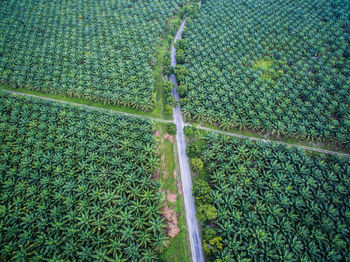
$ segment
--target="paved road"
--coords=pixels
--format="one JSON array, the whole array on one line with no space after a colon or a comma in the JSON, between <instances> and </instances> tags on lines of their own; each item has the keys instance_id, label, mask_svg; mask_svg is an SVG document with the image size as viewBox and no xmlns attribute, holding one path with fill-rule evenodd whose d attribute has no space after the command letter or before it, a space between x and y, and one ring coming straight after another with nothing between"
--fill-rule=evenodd
<instances>
[{"instance_id":1,"label":"paved road","mask_svg":"<svg viewBox=\"0 0 350 262\"><path fill-rule=\"evenodd\" d=\"M18 95L32 97L48 101L56 102L61 103L68 104L81 107L90 108L98 110L106 111L119 114L123 114L123 115L135 117L139 118L143 118L151 120L157 122L169 123L173 123L175 121L171 120L166 120L154 118L146 116L139 115L131 113L124 112L110 109L108 109L97 107L81 104L67 101L61 100L45 97L29 94L2 89L2 91L13 94Z\"/></svg>"},{"instance_id":2,"label":"paved road","mask_svg":"<svg viewBox=\"0 0 350 262\"><path fill-rule=\"evenodd\" d=\"M274 143L283 145L288 146L297 147L305 150L318 152L320 153L337 155L343 157L350 157L350 154L337 152L318 148L311 147L295 144L291 144L283 142L275 141L261 138L251 137L233 133L223 131L209 128L201 126L195 126L199 129L205 130L211 132L215 132L221 134L235 137L243 139L246 139L268 143ZM191 126L191 124L185 124L186 126L189 125Z\"/></svg>"},{"instance_id":3,"label":"paved road","mask_svg":"<svg viewBox=\"0 0 350 262\"><path fill-rule=\"evenodd\" d=\"M196 216L196 211L194 199L192 195L192 185L190 169L189 165L189 161L186 154L186 146L185 137L183 131L184 124L181 113L180 104L175 108L173 110L173 115L177 129L177 134L176 136L179 159L181 176L186 214L187 223L189 235L192 257L192 262L200 262L204 261L203 251L202 246L200 235L199 226ZM174 97L178 102L179 96L176 89L177 87L176 78L173 73L170 78L170 79L174 86L172 93ZM175 38L175 42L180 39L183 31L186 20L184 20ZM171 65L174 67L176 64L175 58L176 50L172 45L171 60Z\"/></svg>"}]
</instances>

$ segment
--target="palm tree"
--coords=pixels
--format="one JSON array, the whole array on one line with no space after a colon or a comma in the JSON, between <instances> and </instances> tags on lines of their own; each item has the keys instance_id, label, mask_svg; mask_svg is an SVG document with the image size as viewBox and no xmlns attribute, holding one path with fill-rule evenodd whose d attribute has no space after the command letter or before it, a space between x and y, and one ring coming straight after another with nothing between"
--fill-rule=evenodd
<instances>
[{"instance_id":1,"label":"palm tree","mask_svg":"<svg viewBox=\"0 0 350 262\"><path fill-rule=\"evenodd\" d=\"M146 250L142 252L141 259L142 262L150 262L154 261L158 259L158 256L154 254L151 250L147 249Z\"/></svg>"},{"instance_id":2,"label":"palm tree","mask_svg":"<svg viewBox=\"0 0 350 262\"><path fill-rule=\"evenodd\" d=\"M93 251L92 248L93 247L83 246L79 249L81 250L77 252L77 254L79 258L79 260L90 260L92 256Z\"/></svg>"},{"instance_id":3,"label":"palm tree","mask_svg":"<svg viewBox=\"0 0 350 262\"><path fill-rule=\"evenodd\" d=\"M159 253L162 253L166 247L167 248L169 246L170 242L168 238L165 234L164 231L163 233L159 233L156 235L154 237L152 246L155 251Z\"/></svg>"},{"instance_id":4,"label":"palm tree","mask_svg":"<svg viewBox=\"0 0 350 262\"><path fill-rule=\"evenodd\" d=\"M106 228L107 222L102 218L104 217L98 216L96 217L98 218L90 220L91 225L95 228L92 229L95 230L97 229L97 232L104 231Z\"/></svg>"},{"instance_id":5,"label":"palm tree","mask_svg":"<svg viewBox=\"0 0 350 262\"><path fill-rule=\"evenodd\" d=\"M158 216L154 217L152 217L149 222L149 226L148 230L154 234L155 235L159 235L163 230L165 228L164 219ZM151 212L151 214L154 214L154 212Z\"/></svg>"},{"instance_id":6,"label":"palm tree","mask_svg":"<svg viewBox=\"0 0 350 262\"><path fill-rule=\"evenodd\" d=\"M129 261L137 261L139 260L141 256L139 246L134 242L130 242L127 247L126 246L124 250L125 252L126 256L128 259L132 259Z\"/></svg>"}]
</instances>

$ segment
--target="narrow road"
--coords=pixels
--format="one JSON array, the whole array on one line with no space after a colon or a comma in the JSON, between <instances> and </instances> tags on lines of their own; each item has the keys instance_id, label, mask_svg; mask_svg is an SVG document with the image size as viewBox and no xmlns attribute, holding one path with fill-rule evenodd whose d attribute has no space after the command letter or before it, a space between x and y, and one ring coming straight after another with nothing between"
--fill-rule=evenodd
<instances>
[{"instance_id":1,"label":"narrow road","mask_svg":"<svg viewBox=\"0 0 350 262\"><path fill-rule=\"evenodd\" d=\"M123 115L135 117L148 119L157 122L167 123L171 123L175 122L171 120L166 120L139 115L131 113L124 112L115 110L91 106L77 103L61 100L45 97L29 94L3 89L1 89L2 91L16 95L31 97L32 97L48 101L56 102L61 103L68 104L80 107L89 108L97 110L106 111L118 114L123 114Z\"/></svg>"},{"instance_id":2,"label":"narrow road","mask_svg":"<svg viewBox=\"0 0 350 262\"><path fill-rule=\"evenodd\" d=\"M296 147L300 148L304 150L313 151L326 154L330 154L337 155L343 157L350 157L350 154L337 152L318 148L311 147L295 144L291 144L283 142L265 139L261 138L251 137L233 133L223 131L209 128L201 126L195 126L199 129L205 130L206 131L219 133L219 134L231 136L243 139L246 139L268 143L274 143L283 145L287 146ZM193 126L190 124L185 124L185 126Z\"/></svg>"},{"instance_id":3,"label":"narrow road","mask_svg":"<svg viewBox=\"0 0 350 262\"><path fill-rule=\"evenodd\" d=\"M177 107L173 109L173 115L177 129L177 134L176 136L179 159L181 176L186 214L189 235L192 257L192 262L200 262L204 261L203 251L202 244L200 236L199 225L197 220L196 215L195 201L192 195L192 186L191 175L188 158L186 154L186 144L185 137L183 131L184 124L181 113L181 109L179 103ZM172 90L172 94L177 101L179 101L179 96L177 92L177 85L176 78L173 73L170 77L171 82L174 84L174 88ZM186 20L185 19L178 31L175 39L174 43L181 38L184 27ZM171 52L171 64L174 68L176 65L175 56L176 50L173 44Z\"/></svg>"},{"instance_id":4,"label":"narrow road","mask_svg":"<svg viewBox=\"0 0 350 262\"><path fill-rule=\"evenodd\" d=\"M343 157L350 157L350 154L332 151L319 148L305 146L297 144L292 144L266 139L246 136L238 134L209 128L201 126L195 126L199 129L205 130L211 132L215 132L221 134L235 137L244 139L248 139L256 141L261 141L267 143L273 142L279 144L287 146L298 147L305 150L318 152L320 153L337 155ZM45 97L28 94L9 90L1 89L2 91L16 95L32 97L44 100L61 103L68 104L81 107L90 108L97 110L106 111L118 114L122 114L128 116L148 119L152 121L166 123L174 123L174 120L166 120L139 115L115 110L102 108L71 102ZM179 97L176 91L173 88L172 92L177 101ZM172 76L171 80L173 83L176 82L175 76ZM192 125L187 123L186 122L185 126ZM176 114L180 114L179 112Z\"/></svg>"}]
</instances>

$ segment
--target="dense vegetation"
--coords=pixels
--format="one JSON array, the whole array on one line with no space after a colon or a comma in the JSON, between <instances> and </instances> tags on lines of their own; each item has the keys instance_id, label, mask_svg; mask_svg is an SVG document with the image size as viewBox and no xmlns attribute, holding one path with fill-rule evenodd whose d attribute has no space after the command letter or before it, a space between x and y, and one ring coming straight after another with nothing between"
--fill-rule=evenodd
<instances>
[{"instance_id":1,"label":"dense vegetation","mask_svg":"<svg viewBox=\"0 0 350 262\"><path fill-rule=\"evenodd\" d=\"M194 185L194 194L197 206L198 216L203 226L203 247L211 261L346 261L350 259L350 160L335 157L315 156L308 156L301 150L273 144L243 140L211 134L191 145L190 150L194 160L199 155L204 164L204 169L200 173Z\"/></svg>"},{"instance_id":2,"label":"dense vegetation","mask_svg":"<svg viewBox=\"0 0 350 262\"><path fill-rule=\"evenodd\" d=\"M173 83L163 80L163 75L175 74L183 113L188 118L215 124L224 129L238 128L280 137L332 142L350 149L350 30L350 1L341 0L204 0L199 3L195 0L102 0L98 1L78 0L47 1L43 0L1 0L0 5L0 84L67 97L129 107L150 112L155 103L154 84L156 79L157 98L161 103L160 111L170 115L178 103L172 95ZM154 172L159 163L155 130L151 121L86 108L15 96L0 91L0 261L155 261L169 243L160 209L163 198L173 209L175 218L183 217L181 187L177 182L173 152L173 141L160 145L163 164L160 172ZM203 247L208 259L215 262L236 261L350 261L350 160L333 156L308 155L297 149L274 144L246 141L207 133L187 125L183 130L191 143L186 149L195 178L193 193L197 206L197 216L203 230ZM168 48L183 18L187 18L184 38L175 44L177 67L172 67ZM161 259L174 259L173 250L186 247L183 226L180 219L181 232L172 241L172 248ZM175 123L166 123L156 133L163 142L166 133L177 135ZM175 203L169 199L170 193L179 190L179 200ZM163 184L151 178L162 174ZM183 249L178 259L187 260Z\"/></svg>"},{"instance_id":3,"label":"dense vegetation","mask_svg":"<svg viewBox=\"0 0 350 262\"><path fill-rule=\"evenodd\" d=\"M95 101L112 104L119 104L147 111L151 110L154 106L153 89L153 81L151 69L157 45L160 43L160 37L166 27L166 22L171 15L178 11L185 1L181 0L155 0L151 1L109 0L96 1L80 0L49 1L41 0L37 1L31 0L18 1L14 0L2 0L0 4L0 82L10 84L14 87L25 87L32 90L78 98L83 98Z\"/></svg>"},{"instance_id":4,"label":"dense vegetation","mask_svg":"<svg viewBox=\"0 0 350 262\"><path fill-rule=\"evenodd\" d=\"M202 2L198 17L187 23L188 29L184 36L187 41L185 49L185 64L179 67L179 91L182 98L182 109L185 115L194 119L219 124L223 129L238 128L248 128L254 131L272 132L274 136L294 137L300 139L335 141L350 148L350 99L349 82L350 62L349 25L350 2L343 0L268 0L207 0Z\"/></svg>"},{"instance_id":5,"label":"dense vegetation","mask_svg":"<svg viewBox=\"0 0 350 262\"><path fill-rule=\"evenodd\" d=\"M176 135L177 131L177 128L175 124L173 123L168 123L167 126L167 130L168 134L175 135Z\"/></svg>"},{"instance_id":6,"label":"dense vegetation","mask_svg":"<svg viewBox=\"0 0 350 262\"><path fill-rule=\"evenodd\" d=\"M153 169L158 163L156 144L152 123L146 120L37 100L12 96L1 92L0 99L0 261L45 261L49 259L64 261L153 261L168 242L159 210L161 202L160 186L158 180L152 180Z\"/></svg>"}]
</instances>

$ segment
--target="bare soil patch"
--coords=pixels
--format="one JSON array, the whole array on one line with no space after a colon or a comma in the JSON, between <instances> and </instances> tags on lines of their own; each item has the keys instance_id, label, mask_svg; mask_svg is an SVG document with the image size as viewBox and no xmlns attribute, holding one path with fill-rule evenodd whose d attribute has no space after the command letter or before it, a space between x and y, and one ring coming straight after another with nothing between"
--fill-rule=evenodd
<instances>
[{"instance_id":1,"label":"bare soil patch","mask_svg":"<svg viewBox=\"0 0 350 262\"><path fill-rule=\"evenodd\" d=\"M152 179L159 179L160 177L160 170L159 172L158 168L152 176Z\"/></svg>"},{"instance_id":2,"label":"bare soil patch","mask_svg":"<svg viewBox=\"0 0 350 262\"><path fill-rule=\"evenodd\" d=\"M321 142L310 142L308 143L312 146L321 147L323 146L323 143Z\"/></svg>"},{"instance_id":3,"label":"bare soil patch","mask_svg":"<svg viewBox=\"0 0 350 262\"><path fill-rule=\"evenodd\" d=\"M179 194L182 195L183 195L183 193L182 184L180 180L178 181L177 182L177 189Z\"/></svg>"},{"instance_id":4,"label":"bare soil patch","mask_svg":"<svg viewBox=\"0 0 350 262\"><path fill-rule=\"evenodd\" d=\"M157 129L155 132L155 136L158 137L162 136L161 135L159 131Z\"/></svg>"},{"instance_id":5,"label":"bare soil patch","mask_svg":"<svg viewBox=\"0 0 350 262\"><path fill-rule=\"evenodd\" d=\"M269 138L270 137L272 132L271 131L270 129L264 136L264 138Z\"/></svg>"},{"instance_id":6,"label":"bare soil patch","mask_svg":"<svg viewBox=\"0 0 350 262\"><path fill-rule=\"evenodd\" d=\"M180 231L179 227L178 226L178 221L176 212L172 209L170 208L166 205L164 205L164 208L160 211L162 211L162 215L165 217L167 225L166 230L169 237L174 238Z\"/></svg>"},{"instance_id":7,"label":"bare soil patch","mask_svg":"<svg viewBox=\"0 0 350 262\"><path fill-rule=\"evenodd\" d=\"M163 172L163 178L165 181L168 177L168 172L164 171Z\"/></svg>"},{"instance_id":8,"label":"bare soil patch","mask_svg":"<svg viewBox=\"0 0 350 262\"><path fill-rule=\"evenodd\" d=\"M173 136L167 133L166 133L164 137L166 139L172 143L174 142L174 140Z\"/></svg>"},{"instance_id":9,"label":"bare soil patch","mask_svg":"<svg viewBox=\"0 0 350 262\"><path fill-rule=\"evenodd\" d=\"M174 203L177 199L177 195L175 193L171 193L170 190L167 190L167 198L169 202Z\"/></svg>"}]
</instances>

